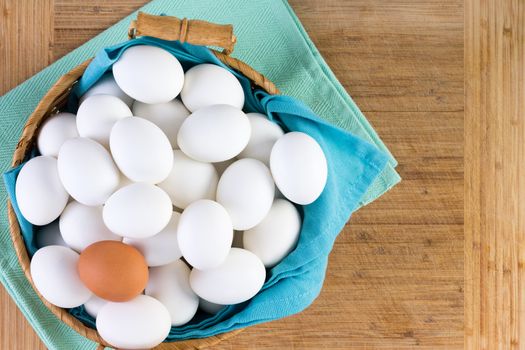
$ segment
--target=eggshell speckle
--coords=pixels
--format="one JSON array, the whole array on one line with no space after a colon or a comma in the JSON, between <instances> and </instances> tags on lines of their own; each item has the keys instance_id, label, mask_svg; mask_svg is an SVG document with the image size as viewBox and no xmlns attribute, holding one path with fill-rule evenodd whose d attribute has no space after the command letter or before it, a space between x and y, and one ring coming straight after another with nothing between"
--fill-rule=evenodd
<instances>
[{"instance_id":1,"label":"eggshell speckle","mask_svg":"<svg viewBox=\"0 0 525 350\"><path fill-rule=\"evenodd\" d=\"M57 157L60 148L65 141L78 136L78 131L77 131L75 115L70 113L62 112L48 118L42 125L38 134L37 141L37 146L40 153L45 156L45 155Z\"/></svg>"},{"instance_id":2,"label":"eggshell speckle","mask_svg":"<svg viewBox=\"0 0 525 350\"><path fill-rule=\"evenodd\" d=\"M191 68L186 72L184 84L181 94L181 99L188 109L193 112L201 108L217 104L226 104L241 109L244 104L244 93L241 85L235 76L227 70L219 66L212 64L200 64Z\"/></svg>"},{"instance_id":3,"label":"eggshell speckle","mask_svg":"<svg viewBox=\"0 0 525 350\"><path fill-rule=\"evenodd\" d=\"M140 294L144 289L148 280L148 268L145 259L136 248L121 242L111 241L102 241L93 244L83 250L78 261L78 272L80 277L83 282L94 294L103 299L110 301L121 302L130 300Z\"/></svg>"},{"instance_id":4,"label":"eggshell speckle","mask_svg":"<svg viewBox=\"0 0 525 350\"><path fill-rule=\"evenodd\" d=\"M238 161L229 166L220 178L217 188L217 202L224 206L231 217L234 229L239 230L245 230L253 227L263 220L270 209L273 201L275 188L271 174L267 167L261 161L246 158Z\"/></svg>"},{"instance_id":5,"label":"eggshell speckle","mask_svg":"<svg viewBox=\"0 0 525 350\"><path fill-rule=\"evenodd\" d=\"M145 292L145 294L153 297L160 301L167 308L170 313L172 326L177 326L182 325L190 321L196 313L199 303L199 298L192 290L189 283L190 270L184 262L180 260L176 260L170 264L159 267L154 267L150 269L150 277Z\"/></svg>"},{"instance_id":6,"label":"eggshell speckle","mask_svg":"<svg viewBox=\"0 0 525 350\"><path fill-rule=\"evenodd\" d=\"M173 152L169 140L159 127L145 119L137 117L130 117L119 121L114 126L111 132L110 139L110 149L116 164L123 174L131 180L137 182L144 182L155 184L163 181L169 174L173 165Z\"/></svg>"},{"instance_id":7,"label":"eggshell speckle","mask_svg":"<svg viewBox=\"0 0 525 350\"><path fill-rule=\"evenodd\" d=\"M116 348L123 349L149 349L154 347L161 343L168 335L171 327L170 314L164 305L156 299L146 295L140 295L135 298L127 302L117 303L110 302L106 304L100 309L96 322L96 326L97 330L103 339Z\"/></svg>"},{"instance_id":8,"label":"eggshell speckle","mask_svg":"<svg viewBox=\"0 0 525 350\"><path fill-rule=\"evenodd\" d=\"M123 237L136 238L146 238L154 235L162 231L168 224L172 215L172 205L169 196L162 190L156 186L144 183L135 183L124 187L115 192L107 201L103 209L103 220L107 227L113 232Z\"/></svg>"},{"instance_id":9,"label":"eggshell speckle","mask_svg":"<svg viewBox=\"0 0 525 350\"><path fill-rule=\"evenodd\" d=\"M225 209L219 203L209 200L199 200L189 205L183 212L179 221L178 232L178 237L179 247L185 259L192 266L203 270L212 268L222 263L228 254L232 243L233 236L233 232L231 220Z\"/></svg>"},{"instance_id":10,"label":"eggshell speckle","mask_svg":"<svg viewBox=\"0 0 525 350\"><path fill-rule=\"evenodd\" d=\"M34 225L45 225L50 223L56 219L62 212L67 203L69 196L61 182L57 170L57 160L49 156L38 156L28 161L21 169L16 180L15 191L18 206L24 218Z\"/></svg>"},{"instance_id":11,"label":"eggshell speckle","mask_svg":"<svg viewBox=\"0 0 525 350\"><path fill-rule=\"evenodd\" d=\"M323 151L317 142L310 136L301 132L291 132L282 136L275 144L272 150L270 158L270 168L276 184L279 189L286 198L295 203L305 205L312 203L320 196L325 186L327 179L327 162Z\"/></svg>"},{"instance_id":12,"label":"eggshell speckle","mask_svg":"<svg viewBox=\"0 0 525 350\"><path fill-rule=\"evenodd\" d=\"M246 250L238 248L232 248L229 253L225 261L220 265L212 269L205 270L193 269L190 274L190 284L195 293L200 297L205 299L213 303L227 305L240 303L253 297L263 286L265 279L266 271L263 264L257 256Z\"/></svg>"},{"instance_id":13,"label":"eggshell speckle","mask_svg":"<svg viewBox=\"0 0 525 350\"><path fill-rule=\"evenodd\" d=\"M77 272L77 263L79 259L79 255L69 248L61 246L48 246L38 250L33 256L30 264L31 276L36 288L45 299L54 305L65 308L71 308L79 306L86 302L93 294L83 284Z\"/></svg>"},{"instance_id":14,"label":"eggshell speckle","mask_svg":"<svg viewBox=\"0 0 525 350\"><path fill-rule=\"evenodd\" d=\"M113 66L113 75L118 85L126 94L139 101L150 104L167 102L174 99L181 91L184 81L184 73L182 67L179 62L171 53L156 46L136 45L126 49L118 60Z\"/></svg>"},{"instance_id":15,"label":"eggshell speckle","mask_svg":"<svg viewBox=\"0 0 525 350\"><path fill-rule=\"evenodd\" d=\"M75 138L67 141L62 145L58 157L58 172L63 185L70 195L77 201L83 204L91 206L102 205L119 185L119 173L108 151L98 143L90 139L84 138Z\"/></svg>"},{"instance_id":16,"label":"eggshell speckle","mask_svg":"<svg viewBox=\"0 0 525 350\"><path fill-rule=\"evenodd\" d=\"M248 143L250 136L250 123L245 113L241 110L228 105L214 105L202 108L192 113L183 123L178 134L178 144L181 150L190 157L196 160L204 162L221 162L232 158L239 154Z\"/></svg>"}]
</instances>

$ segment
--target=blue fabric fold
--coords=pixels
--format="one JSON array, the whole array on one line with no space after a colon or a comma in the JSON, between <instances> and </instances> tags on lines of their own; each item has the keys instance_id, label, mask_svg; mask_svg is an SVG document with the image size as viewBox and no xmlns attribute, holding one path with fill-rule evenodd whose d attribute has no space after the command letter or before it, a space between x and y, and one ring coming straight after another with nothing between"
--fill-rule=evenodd
<instances>
[{"instance_id":1,"label":"blue fabric fold","mask_svg":"<svg viewBox=\"0 0 525 350\"><path fill-rule=\"evenodd\" d=\"M389 156L370 143L318 117L304 104L293 98L281 95L271 95L253 86L247 78L225 66L207 48L145 37L132 40L101 50L93 60L72 92L68 105L68 111L76 112L79 97L108 72L125 49L134 45L153 45L163 48L178 58L185 70L199 63L212 63L230 70L240 81L246 96L244 111L262 113L288 131L303 131L317 140L326 155L328 167L328 177L326 186L320 197L310 205L301 207L303 216L302 229L297 247L282 261L268 272L266 282L260 292L252 299L244 303L227 307L214 316L200 313L187 325L172 328L167 341L207 337L240 328L285 317L301 311L310 305L320 292L325 274L328 256L336 238L368 189L387 164ZM20 213L16 204L15 191L16 178L20 167L9 170L4 175L4 180L21 228L29 253L33 254L36 248L33 241L33 226L26 221ZM94 327L94 320L80 307L69 311L90 327Z\"/></svg>"}]
</instances>

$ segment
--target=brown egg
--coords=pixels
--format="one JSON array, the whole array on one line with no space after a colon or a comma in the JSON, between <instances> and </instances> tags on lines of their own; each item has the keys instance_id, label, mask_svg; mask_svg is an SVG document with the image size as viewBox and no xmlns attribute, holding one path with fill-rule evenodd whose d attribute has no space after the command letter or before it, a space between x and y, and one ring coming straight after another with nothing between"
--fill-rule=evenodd
<instances>
[{"instance_id":1,"label":"brown egg","mask_svg":"<svg viewBox=\"0 0 525 350\"><path fill-rule=\"evenodd\" d=\"M148 280L148 268L145 259L137 249L129 245L116 241L101 241L88 246L80 255L78 262L77 269L81 279L88 289L90 289L97 296L106 300L117 302L122 302L130 300L140 294L144 290Z\"/></svg>"}]
</instances>

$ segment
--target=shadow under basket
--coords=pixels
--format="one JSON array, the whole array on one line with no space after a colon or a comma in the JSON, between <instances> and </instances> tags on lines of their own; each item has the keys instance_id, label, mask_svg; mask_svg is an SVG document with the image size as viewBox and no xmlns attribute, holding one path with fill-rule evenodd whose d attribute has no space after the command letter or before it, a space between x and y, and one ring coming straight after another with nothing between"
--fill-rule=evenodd
<instances>
[{"instance_id":1,"label":"shadow under basket","mask_svg":"<svg viewBox=\"0 0 525 350\"><path fill-rule=\"evenodd\" d=\"M137 20L131 22L128 34L130 39L139 36L147 36L167 40L177 40L197 45L219 47L223 48L222 52L210 48L213 54L223 63L248 78L252 84L264 90L270 94L279 94L278 90L273 83L245 63L230 56L236 41L232 25L220 25L198 20L179 19L175 17L150 15L138 12ZM90 59L77 66L60 78L44 96L26 122L20 139L13 155L12 166L15 167L23 163L34 147L39 128L47 118L65 106L72 88L82 75L91 61ZM86 326L66 310L53 305L46 301L35 288L30 273L30 260L17 218L10 201L8 200L8 216L11 236L19 262L27 278L46 307L63 322L83 336L99 344L98 348L111 347L100 336L96 330ZM205 338L184 340L166 343L159 346L166 349L202 349L214 345L239 333L243 329L238 329L233 331Z\"/></svg>"}]
</instances>

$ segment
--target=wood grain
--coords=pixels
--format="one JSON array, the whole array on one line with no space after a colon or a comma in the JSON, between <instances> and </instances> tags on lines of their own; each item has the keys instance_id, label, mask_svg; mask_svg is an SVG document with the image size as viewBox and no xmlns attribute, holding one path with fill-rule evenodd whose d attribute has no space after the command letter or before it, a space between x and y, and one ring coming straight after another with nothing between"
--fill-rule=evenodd
<instances>
[{"instance_id":1,"label":"wood grain","mask_svg":"<svg viewBox=\"0 0 525 350\"><path fill-rule=\"evenodd\" d=\"M0 95L19 84L45 67L52 62L53 14L53 0L26 0L22 1L12 0L0 0Z\"/></svg>"},{"instance_id":2,"label":"wood grain","mask_svg":"<svg viewBox=\"0 0 525 350\"><path fill-rule=\"evenodd\" d=\"M464 206L463 155L464 126L463 5L461 0L390 0L317 1L313 0L293 0L291 4L326 61L366 115L399 162L399 171L404 181L393 190L355 215L338 238L331 255L324 288L316 302L303 313L286 319L249 328L236 337L222 343L213 349L377 349L460 349L463 345L464 268L463 211ZM54 19L46 34L53 45L48 50L47 61L37 61L43 66L67 53L138 7L146 1L75 1L56 0L48 10L49 17ZM43 347L9 298L2 290L0 309L0 349L35 349ZM16 46L16 36L11 34L0 41L2 55L18 55L9 62L22 61L24 51L43 50L41 41L25 40L22 48ZM5 14L12 23L26 27L41 12L28 6ZM25 71L11 63L8 81L2 80L0 94L24 78ZM35 25L33 36L40 35Z\"/></svg>"},{"instance_id":3,"label":"wood grain","mask_svg":"<svg viewBox=\"0 0 525 350\"><path fill-rule=\"evenodd\" d=\"M525 349L525 316L524 272L525 252L525 179L522 173L525 162L525 122L525 2L518 0L491 0L483 2L467 1L466 12L465 43L466 81L465 141L465 176L465 347L469 349Z\"/></svg>"}]
</instances>

